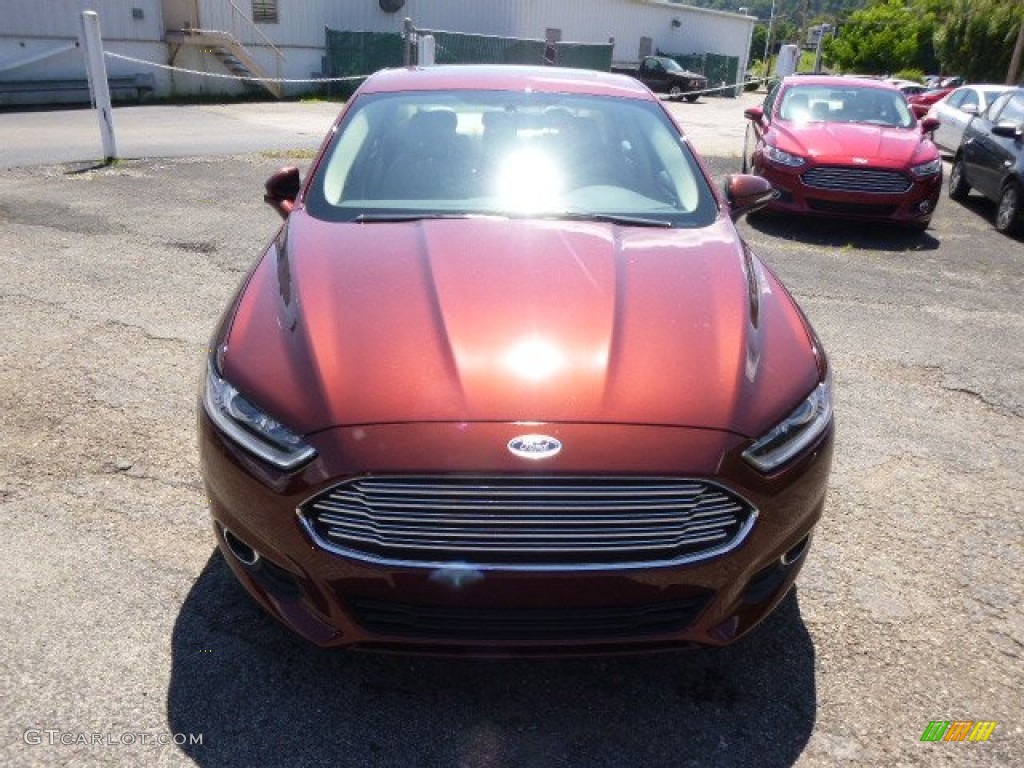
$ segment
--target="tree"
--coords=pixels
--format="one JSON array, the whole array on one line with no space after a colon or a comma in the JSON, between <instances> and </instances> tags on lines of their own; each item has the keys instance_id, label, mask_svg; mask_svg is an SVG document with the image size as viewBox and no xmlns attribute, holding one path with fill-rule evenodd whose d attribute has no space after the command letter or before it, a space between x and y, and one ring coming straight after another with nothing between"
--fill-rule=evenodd
<instances>
[{"instance_id":1,"label":"tree","mask_svg":"<svg viewBox=\"0 0 1024 768\"><path fill-rule=\"evenodd\" d=\"M935 39L937 52L944 71L955 73L975 82L1003 82L1006 78L1020 27L1024 20L1024 0L955 0L944 21L937 29Z\"/></svg>"},{"instance_id":2,"label":"tree","mask_svg":"<svg viewBox=\"0 0 1024 768\"><path fill-rule=\"evenodd\" d=\"M776 52L779 45L797 39L798 31L794 25L784 20L775 19L773 23L771 42L771 53ZM764 59L766 50L768 26L766 23L757 23L753 30L749 55L750 63L758 62Z\"/></svg>"},{"instance_id":3,"label":"tree","mask_svg":"<svg viewBox=\"0 0 1024 768\"><path fill-rule=\"evenodd\" d=\"M937 23L935 11L944 5L936 0L918 0L908 3L898 0L877 0L874 4L853 13L841 24L838 36L826 42L824 48L826 59L839 69L867 74L885 74L907 69L934 70L937 65L933 39Z\"/></svg>"}]
</instances>

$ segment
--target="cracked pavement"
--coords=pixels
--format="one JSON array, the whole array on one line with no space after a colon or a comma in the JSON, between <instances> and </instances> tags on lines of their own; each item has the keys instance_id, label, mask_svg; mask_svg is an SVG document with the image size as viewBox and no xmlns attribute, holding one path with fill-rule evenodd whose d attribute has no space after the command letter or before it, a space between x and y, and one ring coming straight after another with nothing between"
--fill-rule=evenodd
<instances>
[{"instance_id":1,"label":"cracked pavement","mask_svg":"<svg viewBox=\"0 0 1024 768\"><path fill-rule=\"evenodd\" d=\"M0 179L0 509L6 532L0 696L3 765L49 765L656 766L1002 766L1024 764L1022 572L1022 417L1024 413L1024 242L994 233L991 206L973 197L965 207L942 199L932 228L923 236L872 227L758 218L740 228L801 302L829 350L836 375L838 434L829 503L794 595L753 635L721 651L596 660L476 660L412 659L319 651L288 635L247 600L215 552L197 468L194 406L207 338L224 306L279 221L261 199L264 178L288 160L258 155L129 161L107 168L52 166L8 170ZM25 730L35 728L74 734L202 733L203 745L26 744ZM989 743L920 743L929 720L997 720ZM708 159L717 178L738 170L738 158Z\"/></svg>"}]
</instances>

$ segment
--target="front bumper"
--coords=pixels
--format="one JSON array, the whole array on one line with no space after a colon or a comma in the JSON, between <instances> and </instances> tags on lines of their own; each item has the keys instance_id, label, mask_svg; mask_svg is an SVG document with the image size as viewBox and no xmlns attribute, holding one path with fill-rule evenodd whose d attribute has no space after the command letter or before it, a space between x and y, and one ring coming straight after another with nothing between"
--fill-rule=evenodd
<instances>
[{"instance_id":1,"label":"front bumper","mask_svg":"<svg viewBox=\"0 0 1024 768\"><path fill-rule=\"evenodd\" d=\"M918 179L912 178L907 189L899 193L881 193L820 188L807 185L801 177L811 169L807 167L787 168L761 158L755 164L755 172L767 179L779 192L779 197L768 206L768 210L842 219L881 221L902 224L926 224L931 220L942 190L942 172Z\"/></svg>"},{"instance_id":2,"label":"front bumper","mask_svg":"<svg viewBox=\"0 0 1024 768\"><path fill-rule=\"evenodd\" d=\"M221 437L201 410L200 431L202 466L218 543L237 579L268 612L314 644L416 653L494 655L516 654L609 653L730 643L754 627L783 598L801 569L813 527L822 514L832 451L831 427L815 449L772 478L759 475L739 458L743 442L734 436L678 428L547 425L567 444L590 447L558 455L550 470L562 474L636 473L709 478L749 500L757 510L757 520L738 547L724 555L683 565L591 570L570 568L526 570L455 563L428 567L373 563L327 551L316 543L296 511L308 499L350 477L386 473L523 472L522 461L480 453L479 444L503 445L522 425L510 424L473 425L481 440L465 441L466 425L401 425L332 430L313 438L320 458L291 476L272 470ZM468 446L464 453L451 447L460 433ZM616 451L608 450L609 441L596 439L600 432L615 438ZM622 456L634 456L632 466Z\"/></svg>"}]
</instances>

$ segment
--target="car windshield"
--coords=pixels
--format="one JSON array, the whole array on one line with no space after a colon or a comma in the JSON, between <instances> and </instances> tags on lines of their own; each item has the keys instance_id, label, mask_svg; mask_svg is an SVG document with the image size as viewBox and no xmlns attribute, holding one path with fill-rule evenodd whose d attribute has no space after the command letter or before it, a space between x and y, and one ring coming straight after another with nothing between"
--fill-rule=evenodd
<instances>
[{"instance_id":1,"label":"car windshield","mask_svg":"<svg viewBox=\"0 0 1024 768\"><path fill-rule=\"evenodd\" d=\"M657 59L665 66L666 70L671 71L684 71L682 66L675 60L670 58L665 57Z\"/></svg>"},{"instance_id":2,"label":"car windshield","mask_svg":"<svg viewBox=\"0 0 1024 768\"><path fill-rule=\"evenodd\" d=\"M307 209L314 217L336 221L377 221L436 216L494 216L600 218L639 225L693 227L708 225L717 215L717 200L686 142L658 104L638 100L584 95L523 92L453 90L366 94L356 97L318 168L307 195Z\"/></svg>"},{"instance_id":3,"label":"car windshield","mask_svg":"<svg viewBox=\"0 0 1024 768\"><path fill-rule=\"evenodd\" d=\"M869 87L850 86L808 85L789 88L784 95L779 113L780 119L798 123L821 122L835 122L862 123L893 127L910 128L914 123L914 118L904 97L898 91Z\"/></svg>"}]
</instances>

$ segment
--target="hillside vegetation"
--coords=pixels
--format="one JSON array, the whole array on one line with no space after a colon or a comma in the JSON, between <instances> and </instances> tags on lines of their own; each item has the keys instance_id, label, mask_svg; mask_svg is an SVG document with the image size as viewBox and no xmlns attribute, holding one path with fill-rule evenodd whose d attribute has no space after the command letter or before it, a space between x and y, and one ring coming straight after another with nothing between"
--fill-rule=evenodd
<instances>
[{"instance_id":1,"label":"hillside vegetation","mask_svg":"<svg viewBox=\"0 0 1024 768\"><path fill-rule=\"evenodd\" d=\"M901 71L957 73L973 81L1018 82L1020 78L1020 55L1013 72L1009 72L1015 51L1021 47L1021 28L1024 23L1024 0L775 0L771 39L773 49L780 43L806 43L809 28L827 23L837 32L825 39L823 46L825 66L842 71L855 71L866 74L889 74ZM760 61L765 53L769 18L772 12L772 0L690 0L684 4L733 12L741 10L759 19L751 45L751 62Z\"/></svg>"}]
</instances>

